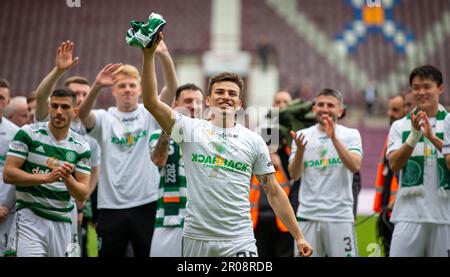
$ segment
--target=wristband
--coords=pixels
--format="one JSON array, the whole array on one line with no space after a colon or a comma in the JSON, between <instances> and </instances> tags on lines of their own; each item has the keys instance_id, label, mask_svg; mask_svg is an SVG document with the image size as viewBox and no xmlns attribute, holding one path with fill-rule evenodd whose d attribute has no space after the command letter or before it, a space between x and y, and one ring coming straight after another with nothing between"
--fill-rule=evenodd
<instances>
[{"instance_id":1,"label":"wristband","mask_svg":"<svg viewBox=\"0 0 450 277\"><path fill-rule=\"evenodd\" d=\"M419 141L422 135L422 132L418 130L417 130L413 127L412 126L411 132L405 142L412 148L415 148L416 145Z\"/></svg>"}]
</instances>

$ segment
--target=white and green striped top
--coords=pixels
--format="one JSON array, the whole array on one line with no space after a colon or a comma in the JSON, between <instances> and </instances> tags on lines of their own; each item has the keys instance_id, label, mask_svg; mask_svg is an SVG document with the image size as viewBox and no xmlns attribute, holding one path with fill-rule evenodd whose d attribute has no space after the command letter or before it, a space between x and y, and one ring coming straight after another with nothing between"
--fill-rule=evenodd
<instances>
[{"instance_id":1,"label":"white and green striped top","mask_svg":"<svg viewBox=\"0 0 450 277\"><path fill-rule=\"evenodd\" d=\"M34 124L23 126L17 133L12 141L11 141L7 155L17 157L25 160L21 169L32 174L48 174L62 162L67 162L75 165L75 171L85 174L90 174L90 148L87 142L74 132L71 129L65 139L61 141L56 140L48 127L48 121ZM70 195L63 181L48 184L44 184L26 187L20 186L16 186L16 196L17 200L16 205L17 210L24 208L29 208L37 215L53 221L71 222L70 212L74 207L70 200Z\"/></svg>"}]
</instances>

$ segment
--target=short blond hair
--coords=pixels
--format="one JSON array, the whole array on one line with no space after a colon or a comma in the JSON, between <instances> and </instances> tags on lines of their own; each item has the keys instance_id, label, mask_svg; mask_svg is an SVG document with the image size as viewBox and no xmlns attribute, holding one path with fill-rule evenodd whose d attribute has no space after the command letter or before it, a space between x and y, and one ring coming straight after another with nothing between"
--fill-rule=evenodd
<instances>
[{"instance_id":1,"label":"short blond hair","mask_svg":"<svg viewBox=\"0 0 450 277\"><path fill-rule=\"evenodd\" d=\"M121 66L113 73L115 74L119 74L131 77L137 79L139 82L141 78L138 70L135 66L127 64L125 64Z\"/></svg>"}]
</instances>

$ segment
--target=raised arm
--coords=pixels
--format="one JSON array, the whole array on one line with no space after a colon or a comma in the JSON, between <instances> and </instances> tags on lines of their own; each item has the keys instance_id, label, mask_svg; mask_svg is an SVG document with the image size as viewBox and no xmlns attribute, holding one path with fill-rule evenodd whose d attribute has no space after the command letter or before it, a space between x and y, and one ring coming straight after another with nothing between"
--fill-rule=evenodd
<instances>
[{"instance_id":1,"label":"raised arm","mask_svg":"<svg viewBox=\"0 0 450 277\"><path fill-rule=\"evenodd\" d=\"M172 106L172 102L175 97L176 90L178 86L178 84L175 67L172 58L168 49L165 43L161 40L158 45L156 51L156 55L158 56L163 68L164 83L164 87L161 92L160 96L160 100L170 106Z\"/></svg>"},{"instance_id":2,"label":"raised arm","mask_svg":"<svg viewBox=\"0 0 450 277\"><path fill-rule=\"evenodd\" d=\"M305 139L303 134L300 134L297 138L297 134L291 130L290 134L296 147L294 158L289 162L288 169L290 175L293 180L296 181L300 179L303 169L304 169L303 158L304 153L307 142Z\"/></svg>"},{"instance_id":3,"label":"raised arm","mask_svg":"<svg viewBox=\"0 0 450 277\"><path fill-rule=\"evenodd\" d=\"M161 168L165 166L167 162L169 149L170 140L170 136L165 134L166 133L161 133L161 134L155 146L156 147L152 147L151 158L153 162L156 165Z\"/></svg>"},{"instance_id":4,"label":"raised arm","mask_svg":"<svg viewBox=\"0 0 450 277\"><path fill-rule=\"evenodd\" d=\"M143 96L143 100L145 108L152 114L163 130L169 135L175 122L175 113L168 105L163 102L158 98L157 89L157 80L155 70L155 51L158 44L162 39L162 33L159 33L158 39L151 48L146 48L142 49L143 53L142 88Z\"/></svg>"},{"instance_id":5,"label":"raised arm","mask_svg":"<svg viewBox=\"0 0 450 277\"><path fill-rule=\"evenodd\" d=\"M400 171L406 164L408 160L411 156L417 143L418 143L422 135L421 127L420 127L419 123L421 123L419 118L413 113L411 113L411 132L406 140L399 149L391 152L388 157L389 163L390 168L395 172Z\"/></svg>"},{"instance_id":6,"label":"raised arm","mask_svg":"<svg viewBox=\"0 0 450 277\"><path fill-rule=\"evenodd\" d=\"M91 111L99 94L104 87L112 86L113 84L114 73L119 69L122 64L108 64L99 72L94 83L91 90L84 100L80 105L78 115L84 125L87 129L91 129L95 127L96 117L95 119L95 114Z\"/></svg>"},{"instance_id":7,"label":"raised arm","mask_svg":"<svg viewBox=\"0 0 450 277\"><path fill-rule=\"evenodd\" d=\"M73 50L74 46L73 42L67 41L62 43L58 48L56 54L55 63L55 67L48 74L40 83L36 91L36 113L35 111L36 120L40 121L45 120L48 114L47 103L48 98L54 89L57 82L64 73L74 66L78 62L79 58L73 58Z\"/></svg>"},{"instance_id":8,"label":"raised arm","mask_svg":"<svg viewBox=\"0 0 450 277\"><path fill-rule=\"evenodd\" d=\"M298 224L293 210L288 198L286 194L278 183L273 173L269 173L271 174L259 175L256 176L263 188L267 196L270 205L276 214L287 228L291 234L294 238L300 254L302 256L311 256L313 251L311 246L305 239L303 234Z\"/></svg>"},{"instance_id":9,"label":"raised arm","mask_svg":"<svg viewBox=\"0 0 450 277\"><path fill-rule=\"evenodd\" d=\"M359 171L361 167L362 160L362 156L356 153L349 151L341 142L336 136L335 132L336 124L329 116L324 118L325 124L325 130L328 136L331 140L344 166L348 168L351 172L355 173Z\"/></svg>"}]
</instances>

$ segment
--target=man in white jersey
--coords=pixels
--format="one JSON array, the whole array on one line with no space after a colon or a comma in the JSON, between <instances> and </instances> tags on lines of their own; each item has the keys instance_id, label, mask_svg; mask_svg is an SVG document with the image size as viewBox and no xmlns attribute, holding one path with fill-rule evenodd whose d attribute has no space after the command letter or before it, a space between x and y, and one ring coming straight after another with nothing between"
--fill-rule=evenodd
<instances>
[{"instance_id":1,"label":"man in white jersey","mask_svg":"<svg viewBox=\"0 0 450 277\"><path fill-rule=\"evenodd\" d=\"M78 135L69 128L75 113L75 96L70 89L59 89L52 92L49 108L50 121L30 125L26 125L19 130L10 144L4 168L4 181L16 186L16 213L8 245L8 250L20 257L25 256L34 256L38 257L49 256L65 256L71 248L71 218L70 213L74 206L69 199L72 197L79 201L85 201L89 193L90 153L89 145Z\"/></svg>"},{"instance_id":2,"label":"man in white jersey","mask_svg":"<svg viewBox=\"0 0 450 277\"><path fill-rule=\"evenodd\" d=\"M98 205L99 213L97 231L99 239L99 256L124 256L129 240L132 244L135 256L148 257L153 233L159 182L159 173L157 168L150 159L149 142L151 134L159 128L158 124L150 113L138 102L141 92L139 71L133 66L127 65L109 64L98 74L92 89L81 106L79 116L90 133L100 144L102 151L102 159L98 192ZM162 64L166 82L160 96L162 101L171 105L177 86L176 72L167 47L162 43L158 49L158 55ZM92 107L102 88L112 85L112 93L117 105L108 109L91 111Z\"/></svg>"},{"instance_id":3,"label":"man in white jersey","mask_svg":"<svg viewBox=\"0 0 450 277\"><path fill-rule=\"evenodd\" d=\"M15 193L14 186L7 184L3 182L3 171L4 163L8 149L8 145L15 135L19 128L3 116L3 113L10 99L10 86L7 80L2 79L0 82L0 257L4 256L4 253L7 245L9 232L12 224L15 211Z\"/></svg>"},{"instance_id":4,"label":"man in white jersey","mask_svg":"<svg viewBox=\"0 0 450 277\"><path fill-rule=\"evenodd\" d=\"M73 57L73 52L74 46L73 42L67 41L61 43L57 50L55 58L55 66L39 84L35 94L36 99L35 114L35 119L37 122L48 121L48 116L47 101L51 92L62 75L78 63L78 57ZM89 196L95 190L99 176L100 150L99 146L96 140L89 136L77 115L71 121L71 129L80 135L89 144L91 151L91 166L90 191ZM76 107L78 108L90 90L90 86L87 79L79 76L73 76L68 78L64 82L64 86L72 90L76 97ZM77 208L72 210L72 238L73 246L78 245L75 243L80 242L78 229L82 219L83 214L78 212L84 207L85 203L77 202L72 198ZM77 256L75 248L70 255Z\"/></svg>"},{"instance_id":5,"label":"man in white jersey","mask_svg":"<svg viewBox=\"0 0 450 277\"><path fill-rule=\"evenodd\" d=\"M343 97L339 91L332 89L324 89L317 95L313 109L318 123L306 129L296 132L290 131L293 139L289 167L290 176L295 180L301 179L297 217L300 226L305 233L305 237L312 245L315 250L314 256L342 257L349 256L353 257L357 255L357 246L353 224L354 220L353 209L353 196L352 192L353 174L359 171L362 159L362 143L359 131L337 124L337 120L343 114Z\"/></svg>"},{"instance_id":6,"label":"man in white jersey","mask_svg":"<svg viewBox=\"0 0 450 277\"><path fill-rule=\"evenodd\" d=\"M435 256L447 257L450 253L450 204L448 192L450 188L449 184L448 173L444 156L450 153L449 144L450 140L449 135L450 125L446 124L449 120L446 109L439 103L439 97L444 91L442 75L438 69L432 66L422 66L413 70L410 75L409 82L411 91L416 101L416 107L405 117L394 122L390 129L387 153L391 169L395 172L400 172L399 179L399 189L396 197L391 219L395 225L392 237L390 253L391 257L407 256L412 257ZM443 146L444 134L445 132L445 146Z\"/></svg>"},{"instance_id":7,"label":"man in white jersey","mask_svg":"<svg viewBox=\"0 0 450 277\"><path fill-rule=\"evenodd\" d=\"M222 73L211 79L205 102L207 106L212 108L211 121L195 119L178 114L167 105L158 99L154 59L156 47L163 37L159 32L158 39L152 47L143 49L144 58L142 83L144 105L155 117L166 134L171 134L172 138L179 144L184 157L188 199L183 234L183 256L222 256L244 257L258 256L250 217L249 188L252 173L258 177L268 196L269 202L277 214L293 235L301 254L307 256L311 255L312 249L304 239L300 229L295 220L295 216L286 195L276 181L267 146L260 136L235 122L235 111L242 106L240 98L244 84L237 74Z\"/></svg>"},{"instance_id":8,"label":"man in white jersey","mask_svg":"<svg viewBox=\"0 0 450 277\"><path fill-rule=\"evenodd\" d=\"M152 156L152 161L160 168L161 178L158 195L158 201L155 225L155 230L153 236L150 255L152 257L181 257L182 251L182 232L184 221L186 205L186 188L187 184L185 175L184 164L180 147L174 140L160 130L158 130L152 134L150 141ZM194 84L186 84L177 88L174 105L174 109L192 118L198 117L202 110L203 96L202 90Z\"/></svg>"}]
</instances>

